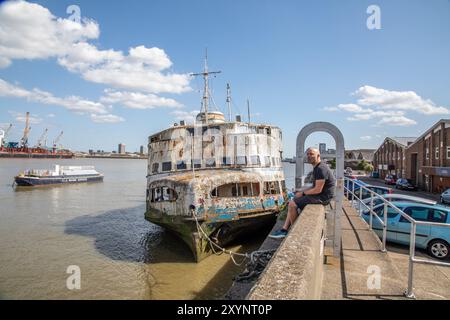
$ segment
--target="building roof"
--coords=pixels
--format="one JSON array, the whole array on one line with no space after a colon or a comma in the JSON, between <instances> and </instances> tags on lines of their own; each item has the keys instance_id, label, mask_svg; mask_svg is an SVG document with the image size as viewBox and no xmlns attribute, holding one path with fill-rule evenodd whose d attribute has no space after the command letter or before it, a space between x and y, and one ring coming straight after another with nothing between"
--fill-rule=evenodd
<instances>
[{"instance_id":1,"label":"building roof","mask_svg":"<svg viewBox=\"0 0 450 320\"><path fill-rule=\"evenodd\" d=\"M418 138L411 144L411 146L415 144L416 143L421 140L439 125L443 123L450 124L450 119L442 119L440 120L432 126L426 131Z\"/></svg>"},{"instance_id":2,"label":"building roof","mask_svg":"<svg viewBox=\"0 0 450 320\"><path fill-rule=\"evenodd\" d=\"M393 140L398 143L406 147L407 147L409 143L413 143L417 138L418 137L392 137L389 139Z\"/></svg>"}]
</instances>

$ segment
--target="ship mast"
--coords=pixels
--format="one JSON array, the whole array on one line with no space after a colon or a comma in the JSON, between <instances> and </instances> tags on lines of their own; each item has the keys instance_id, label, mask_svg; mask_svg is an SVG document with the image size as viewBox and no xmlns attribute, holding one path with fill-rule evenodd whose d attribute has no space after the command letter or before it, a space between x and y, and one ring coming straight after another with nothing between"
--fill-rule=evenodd
<instances>
[{"instance_id":1,"label":"ship mast","mask_svg":"<svg viewBox=\"0 0 450 320\"><path fill-rule=\"evenodd\" d=\"M231 88L229 83L227 83L227 98L226 100L228 108L229 119L230 123L232 121L231 106Z\"/></svg>"},{"instance_id":2,"label":"ship mast","mask_svg":"<svg viewBox=\"0 0 450 320\"><path fill-rule=\"evenodd\" d=\"M207 58L207 50L206 48L204 66L204 71L200 73L194 73L190 75L193 76L203 76L204 82L204 89L202 101L202 111L204 112L205 116L205 121L207 125L208 123L208 114L209 94L209 81L208 79L210 74L218 74L222 72L220 71L208 71Z\"/></svg>"}]
</instances>

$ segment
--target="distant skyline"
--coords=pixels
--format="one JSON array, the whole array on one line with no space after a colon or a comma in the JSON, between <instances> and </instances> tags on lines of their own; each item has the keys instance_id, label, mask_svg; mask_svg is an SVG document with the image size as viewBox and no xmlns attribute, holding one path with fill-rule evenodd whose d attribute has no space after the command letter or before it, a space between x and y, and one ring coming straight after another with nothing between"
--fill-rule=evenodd
<instances>
[{"instance_id":1,"label":"distant skyline","mask_svg":"<svg viewBox=\"0 0 450 320\"><path fill-rule=\"evenodd\" d=\"M47 127L49 144L62 130L65 134L61 140L62 145L78 151L98 150L115 151L119 143L125 144L128 152L138 152L141 145L147 146L147 137L181 120L191 121L200 108L202 81L188 74L202 71L205 47L208 51L209 69L223 71L210 82L215 105L226 114L226 84L231 83L234 115L239 113L247 121L246 99L250 100L253 121L279 126L283 131L285 157L295 156L295 139L302 127L313 121L329 121L342 131L347 149L376 149L386 136L417 137L440 119L450 117L450 0L347 1L227 1L221 0L131 1L31 1L0 1L0 129L14 123L9 140L19 141L23 132L25 112L31 112L30 144L34 144ZM331 137L324 133L315 133L307 140L306 145L315 146L324 141L329 149L335 147ZM374 16L371 5L379 7L379 29L369 29L368 24Z\"/></svg>"}]
</instances>

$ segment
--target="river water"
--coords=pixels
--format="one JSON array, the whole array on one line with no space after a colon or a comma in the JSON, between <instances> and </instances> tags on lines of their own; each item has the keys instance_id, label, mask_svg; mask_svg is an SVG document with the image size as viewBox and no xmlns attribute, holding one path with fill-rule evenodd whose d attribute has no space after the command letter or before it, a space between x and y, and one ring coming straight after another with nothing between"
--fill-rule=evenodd
<instances>
[{"instance_id":1,"label":"river water","mask_svg":"<svg viewBox=\"0 0 450 320\"><path fill-rule=\"evenodd\" d=\"M233 276L241 271L243 267L236 267L226 255L208 257L200 263L194 263L190 250L180 240L161 228L144 220L147 160L106 159L81 159L59 160L26 159L0 159L0 299L220 299L232 284ZM106 176L101 183L78 184L28 189L12 188L13 176L26 169L49 169L56 163L63 165L93 165ZM244 244L230 249L245 252L257 249L267 234L262 234L245 240ZM70 290L66 283L72 271L75 265L80 272L80 288ZM284 163L287 186L292 188L294 181L294 165Z\"/></svg>"}]
</instances>

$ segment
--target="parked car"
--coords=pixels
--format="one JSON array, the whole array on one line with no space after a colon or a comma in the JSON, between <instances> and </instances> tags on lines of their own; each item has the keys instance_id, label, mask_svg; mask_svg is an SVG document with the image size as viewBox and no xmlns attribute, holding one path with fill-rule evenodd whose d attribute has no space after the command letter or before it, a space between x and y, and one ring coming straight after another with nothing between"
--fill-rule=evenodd
<instances>
[{"instance_id":1,"label":"parked car","mask_svg":"<svg viewBox=\"0 0 450 320\"><path fill-rule=\"evenodd\" d=\"M398 189L409 190L417 190L416 186L414 185L410 179L399 178L396 182L396 186L394 186Z\"/></svg>"},{"instance_id":2,"label":"parked car","mask_svg":"<svg viewBox=\"0 0 450 320\"><path fill-rule=\"evenodd\" d=\"M450 203L450 189L445 190L441 195L440 198L440 202L444 204L446 204Z\"/></svg>"},{"instance_id":3,"label":"parked car","mask_svg":"<svg viewBox=\"0 0 450 320\"><path fill-rule=\"evenodd\" d=\"M379 178L379 172L375 171L374 170L371 174L371 177L374 178Z\"/></svg>"},{"instance_id":4,"label":"parked car","mask_svg":"<svg viewBox=\"0 0 450 320\"><path fill-rule=\"evenodd\" d=\"M417 225L416 232L416 247L426 249L432 257L443 260L450 257L450 227L425 225ZM399 202L392 202L395 206L417 221L424 221L435 222L445 224L450 224L450 209L439 205L430 205L401 201ZM407 245L410 243L410 234L411 226L409 221L391 207L388 207L387 214L387 240L391 242ZM372 222L373 229L381 239L383 233L383 228L379 220L375 218ZM384 217L384 204L380 204L373 209L382 220ZM367 212L362 214L363 219L369 223L370 214Z\"/></svg>"},{"instance_id":5,"label":"parked car","mask_svg":"<svg viewBox=\"0 0 450 320\"><path fill-rule=\"evenodd\" d=\"M364 187L380 195L389 194L393 193L393 192L392 188L385 187L379 186L375 186L367 184L359 180L354 180L359 183ZM366 199L371 197L371 193L365 189L363 188L361 196L362 196L361 199ZM355 183L355 187L354 190L356 196L359 197L360 193L359 192L360 187L359 185ZM349 189L352 190L352 184L350 181L349 185ZM351 194L349 193L347 198L351 200Z\"/></svg>"},{"instance_id":6,"label":"parked car","mask_svg":"<svg viewBox=\"0 0 450 320\"><path fill-rule=\"evenodd\" d=\"M385 184L391 185L395 185L397 179L395 175L387 175L384 180L385 182Z\"/></svg>"},{"instance_id":7,"label":"parked car","mask_svg":"<svg viewBox=\"0 0 450 320\"><path fill-rule=\"evenodd\" d=\"M431 205L436 205L437 203L436 201L423 198L419 197L412 196L401 194L397 194L392 193L388 194L385 194L380 197L377 197L373 199L373 206L374 208L379 205L385 202L382 200L384 199L390 202L398 201L416 203ZM363 202L366 206L370 207L371 198L370 197L368 198L363 200ZM363 209L363 214L368 213L368 209ZM359 203L356 203L355 207L357 207ZM364 205L363 208L367 208Z\"/></svg>"},{"instance_id":8,"label":"parked car","mask_svg":"<svg viewBox=\"0 0 450 320\"><path fill-rule=\"evenodd\" d=\"M344 175L348 176L353 174L353 171L351 167L347 167L345 170Z\"/></svg>"}]
</instances>

